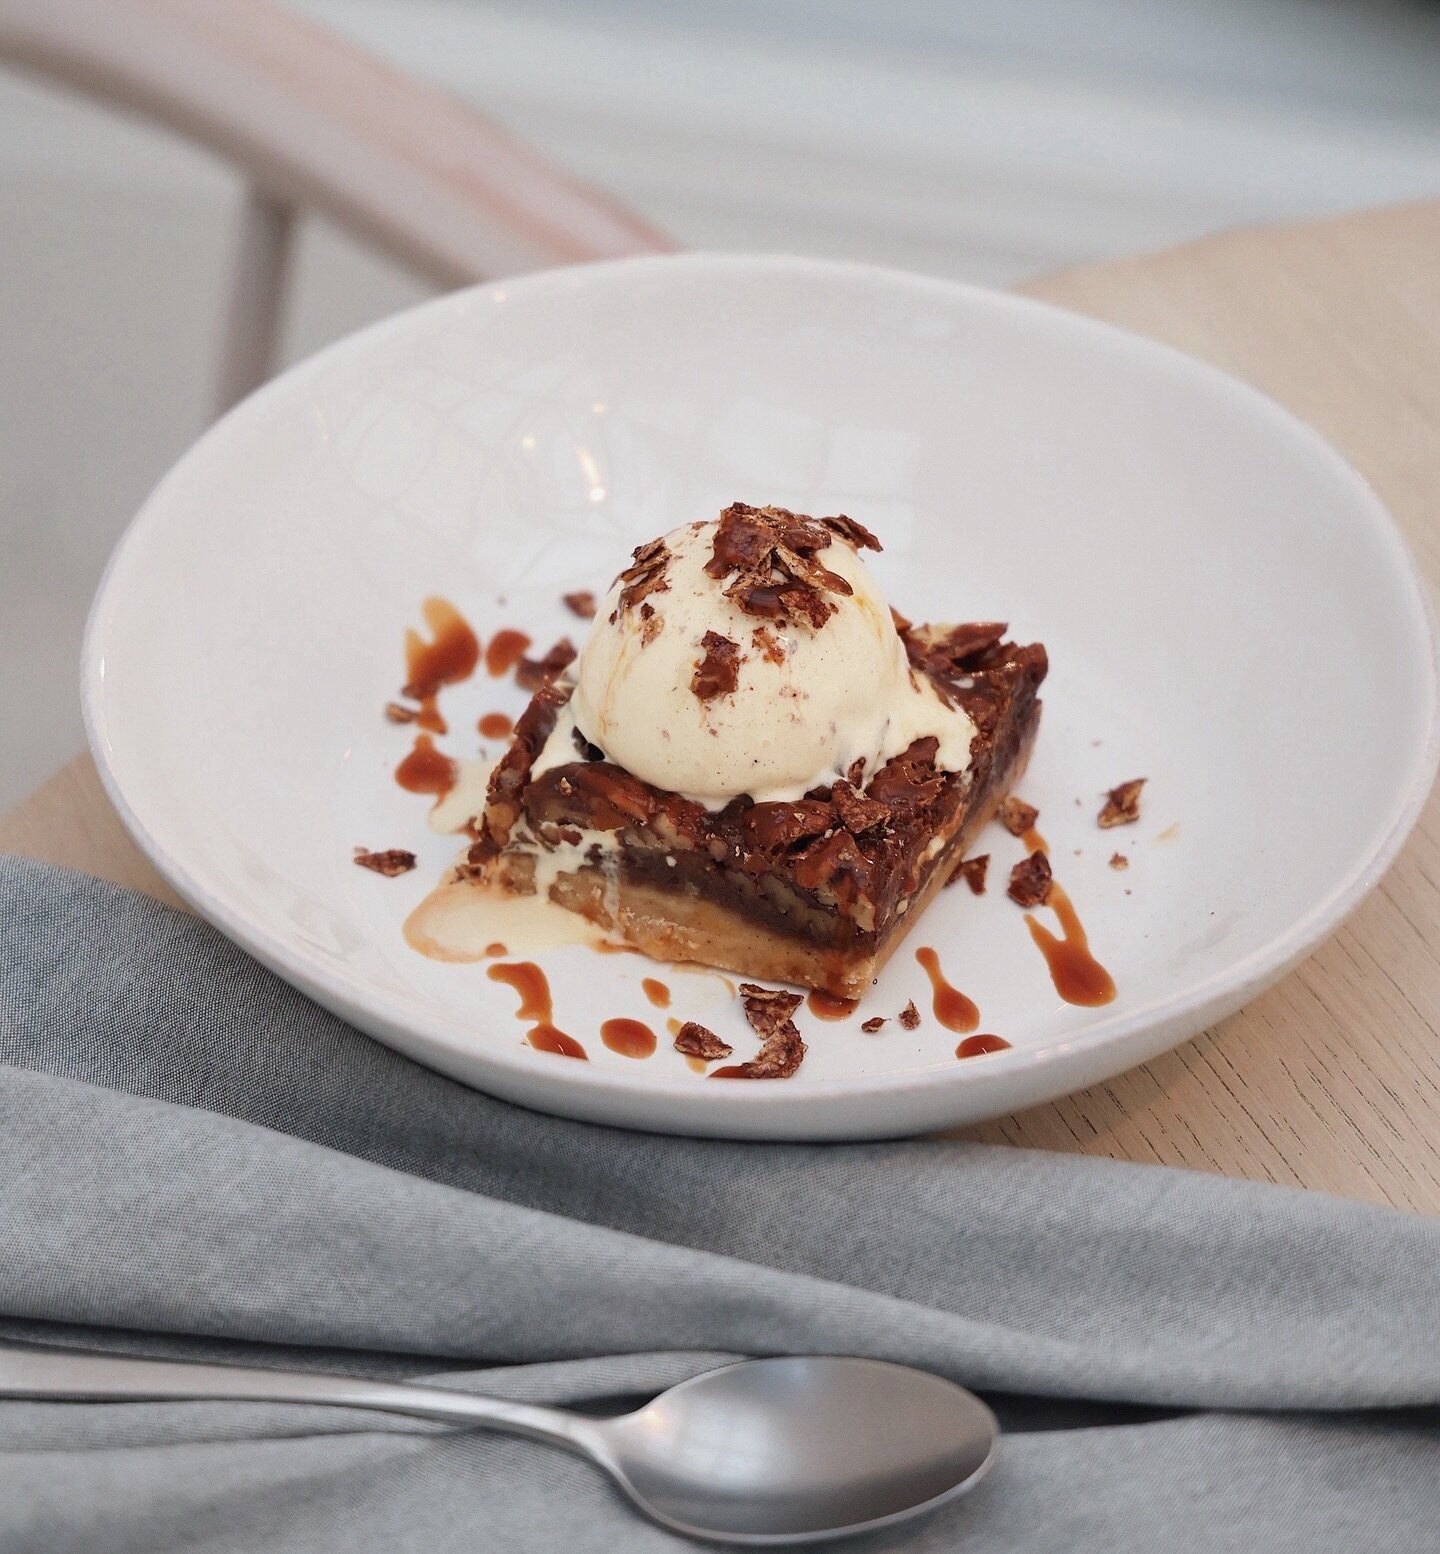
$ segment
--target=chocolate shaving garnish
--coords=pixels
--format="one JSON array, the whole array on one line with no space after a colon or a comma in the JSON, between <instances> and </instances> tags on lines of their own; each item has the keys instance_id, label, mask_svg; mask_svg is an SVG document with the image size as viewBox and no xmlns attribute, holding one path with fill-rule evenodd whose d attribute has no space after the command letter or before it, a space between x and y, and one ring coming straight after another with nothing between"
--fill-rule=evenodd
<instances>
[{"instance_id":1,"label":"chocolate shaving garnish","mask_svg":"<svg viewBox=\"0 0 1440 1554\"><path fill-rule=\"evenodd\" d=\"M783 663L786 655L783 645L767 627L761 626L754 629L751 637L752 647L769 662L775 664Z\"/></svg>"},{"instance_id":2,"label":"chocolate shaving garnish","mask_svg":"<svg viewBox=\"0 0 1440 1554\"><path fill-rule=\"evenodd\" d=\"M800 1066L806 1051L806 1045L790 1017L802 1002L802 995L767 989L752 983L741 983L739 990L745 1015L752 1028L762 1037L762 1046L756 1057L740 1065L738 1076L753 1079L790 1077Z\"/></svg>"},{"instance_id":3,"label":"chocolate shaving garnish","mask_svg":"<svg viewBox=\"0 0 1440 1554\"><path fill-rule=\"evenodd\" d=\"M985 893L990 854L983 854L967 859L962 859L956 867L947 881L947 885L953 884L962 879L968 884L972 893L979 895Z\"/></svg>"},{"instance_id":4,"label":"chocolate shaving garnish","mask_svg":"<svg viewBox=\"0 0 1440 1554\"><path fill-rule=\"evenodd\" d=\"M1109 790L1105 804L1098 816L1098 823L1103 829L1136 822L1140 815L1139 800L1141 790L1148 779L1142 778L1125 782Z\"/></svg>"},{"instance_id":5,"label":"chocolate shaving garnish","mask_svg":"<svg viewBox=\"0 0 1440 1554\"><path fill-rule=\"evenodd\" d=\"M863 1021L859 1029L866 1033L873 1033L879 1030L888 1023L886 1017L875 1016Z\"/></svg>"},{"instance_id":6,"label":"chocolate shaving garnish","mask_svg":"<svg viewBox=\"0 0 1440 1554\"><path fill-rule=\"evenodd\" d=\"M805 620L817 630L836 609L825 594L852 595L853 588L845 578L825 567L816 554L832 545L832 532L823 523L778 507L757 508L737 502L722 511L705 571L716 580L736 574L724 591L744 612L772 619Z\"/></svg>"},{"instance_id":7,"label":"chocolate shaving garnish","mask_svg":"<svg viewBox=\"0 0 1440 1554\"><path fill-rule=\"evenodd\" d=\"M846 515L841 514L821 518L820 522L834 533L845 539L857 550L867 548L880 552L883 548L875 535L862 524Z\"/></svg>"},{"instance_id":8,"label":"chocolate shaving garnish","mask_svg":"<svg viewBox=\"0 0 1440 1554\"><path fill-rule=\"evenodd\" d=\"M561 638L540 659L521 658L515 670L515 680L519 686L532 692L564 671L576 659L577 651L569 638Z\"/></svg>"},{"instance_id":9,"label":"chocolate shaving garnish","mask_svg":"<svg viewBox=\"0 0 1440 1554\"><path fill-rule=\"evenodd\" d=\"M361 847L354 847L353 862L359 866L386 877L396 877L412 870L418 865L415 853L401 849L391 849L379 851L371 851Z\"/></svg>"},{"instance_id":10,"label":"chocolate shaving garnish","mask_svg":"<svg viewBox=\"0 0 1440 1554\"><path fill-rule=\"evenodd\" d=\"M1039 815L1038 809L1011 795L1007 795L1001 804L999 812L1002 823L1012 835L1021 836L1033 827Z\"/></svg>"},{"instance_id":11,"label":"chocolate shaving garnish","mask_svg":"<svg viewBox=\"0 0 1440 1554\"><path fill-rule=\"evenodd\" d=\"M1046 853L1037 851L1029 855L1012 869L1007 893L1012 900L1024 908L1036 907L1045 903L1049 896L1052 883L1052 870Z\"/></svg>"},{"instance_id":12,"label":"chocolate shaving garnish","mask_svg":"<svg viewBox=\"0 0 1440 1554\"><path fill-rule=\"evenodd\" d=\"M740 647L735 641L708 629L700 642L704 656L696 667L690 683L692 692L703 701L735 692L738 683L740 659Z\"/></svg>"},{"instance_id":13,"label":"chocolate shaving garnish","mask_svg":"<svg viewBox=\"0 0 1440 1554\"><path fill-rule=\"evenodd\" d=\"M421 709L408 706L394 701L385 704L384 713L387 720L396 724L408 724L414 722L420 715Z\"/></svg>"},{"instance_id":14,"label":"chocolate shaving garnish","mask_svg":"<svg viewBox=\"0 0 1440 1554\"><path fill-rule=\"evenodd\" d=\"M709 1061L721 1059L731 1055L733 1048L704 1026L692 1021L683 1024L674 1039L674 1049L679 1053Z\"/></svg>"},{"instance_id":15,"label":"chocolate shaving garnish","mask_svg":"<svg viewBox=\"0 0 1440 1554\"><path fill-rule=\"evenodd\" d=\"M596 612L596 600L593 592L587 590L563 594L562 600L566 607L579 618L592 619Z\"/></svg>"},{"instance_id":16,"label":"chocolate shaving garnish","mask_svg":"<svg viewBox=\"0 0 1440 1554\"><path fill-rule=\"evenodd\" d=\"M900 1012L898 1016L899 1023L907 1030L914 1030L920 1025L921 1021L920 1015L912 999Z\"/></svg>"},{"instance_id":17,"label":"chocolate shaving garnish","mask_svg":"<svg viewBox=\"0 0 1440 1554\"><path fill-rule=\"evenodd\" d=\"M621 572L617 580L626 584L619 597L618 611L623 612L637 605L651 593L668 591L669 584L664 572L671 556L662 536L634 549L632 565ZM616 618L612 613L611 622Z\"/></svg>"},{"instance_id":18,"label":"chocolate shaving garnish","mask_svg":"<svg viewBox=\"0 0 1440 1554\"><path fill-rule=\"evenodd\" d=\"M881 827L889 821L891 812L886 804L866 796L846 780L840 779L832 786L832 801L846 830L856 837Z\"/></svg>"},{"instance_id":19,"label":"chocolate shaving garnish","mask_svg":"<svg viewBox=\"0 0 1440 1554\"><path fill-rule=\"evenodd\" d=\"M1109 865L1112 869L1121 870L1128 869L1129 865L1129 860L1127 856L1117 851L1113 853L1109 860Z\"/></svg>"}]
</instances>

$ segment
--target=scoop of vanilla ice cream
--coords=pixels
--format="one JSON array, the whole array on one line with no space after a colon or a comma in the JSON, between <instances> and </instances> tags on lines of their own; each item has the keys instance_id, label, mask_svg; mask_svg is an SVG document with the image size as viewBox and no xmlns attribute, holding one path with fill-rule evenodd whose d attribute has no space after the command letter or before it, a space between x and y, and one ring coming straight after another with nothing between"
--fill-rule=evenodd
<instances>
[{"instance_id":1,"label":"scoop of vanilla ice cream","mask_svg":"<svg viewBox=\"0 0 1440 1554\"><path fill-rule=\"evenodd\" d=\"M713 810L744 793L757 801L797 799L813 787L834 782L863 756L867 778L919 736L938 736L937 766L952 772L966 769L975 726L963 712L942 702L927 677L913 674L886 602L852 544L838 533L817 558L852 586L852 595L824 594L836 610L821 625L767 620L746 612L725 595L726 580L707 575L717 522L685 524L665 535L667 588L646 594L643 608L618 609L624 583L619 579L599 608L577 664L577 684L569 709L580 732L612 760L655 787L679 793ZM738 644L740 659L735 690L703 699L691 688L707 631Z\"/></svg>"}]
</instances>

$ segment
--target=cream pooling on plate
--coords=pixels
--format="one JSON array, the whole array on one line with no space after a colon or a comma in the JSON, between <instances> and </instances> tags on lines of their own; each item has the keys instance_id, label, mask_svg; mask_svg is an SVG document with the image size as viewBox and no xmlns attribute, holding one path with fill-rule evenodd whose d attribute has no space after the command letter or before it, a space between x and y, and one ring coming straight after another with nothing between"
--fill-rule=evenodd
<instances>
[{"instance_id":1,"label":"cream pooling on plate","mask_svg":"<svg viewBox=\"0 0 1440 1554\"><path fill-rule=\"evenodd\" d=\"M771 619L741 607L728 576L713 576L718 521L682 525L636 555L654 557L648 569L627 568L602 603L576 667L577 685L567 710L535 770L575 757L568 724L636 777L717 810L741 793L759 801L793 801L812 788L832 783L863 758L867 777L921 736L938 737L937 767L954 772L966 769L975 726L964 712L942 702L927 677L914 675L886 602L847 536L826 529L831 542L797 563L844 581L820 591L825 615L818 622L790 609ZM734 646L721 649L733 662L734 689L702 696L696 689L697 672L706 660L707 632Z\"/></svg>"}]
</instances>

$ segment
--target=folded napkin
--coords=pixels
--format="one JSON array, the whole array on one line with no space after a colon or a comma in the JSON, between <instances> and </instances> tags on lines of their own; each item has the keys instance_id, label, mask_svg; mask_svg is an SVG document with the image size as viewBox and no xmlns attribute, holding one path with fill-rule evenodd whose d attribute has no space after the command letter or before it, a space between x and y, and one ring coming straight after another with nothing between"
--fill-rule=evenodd
<instances>
[{"instance_id":1,"label":"folded napkin","mask_svg":"<svg viewBox=\"0 0 1440 1554\"><path fill-rule=\"evenodd\" d=\"M199 920L85 876L0 857L0 1340L404 1377L558 1405L625 1403L736 1356L820 1351L869 1355L931 1368L987 1395L1008 1431L997 1468L975 1492L928 1519L857 1543L858 1549L996 1551L1423 1550L1440 1540L1440 1222L1311 1194L1154 1168L933 1140L845 1146L737 1144L650 1136L546 1117L469 1091L371 1041L274 978ZM331 1408L237 1404L59 1404L0 1402L0 1546L7 1554L304 1551L308 1554L647 1551L690 1547L633 1515L583 1460L519 1439Z\"/></svg>"}]
</instances>

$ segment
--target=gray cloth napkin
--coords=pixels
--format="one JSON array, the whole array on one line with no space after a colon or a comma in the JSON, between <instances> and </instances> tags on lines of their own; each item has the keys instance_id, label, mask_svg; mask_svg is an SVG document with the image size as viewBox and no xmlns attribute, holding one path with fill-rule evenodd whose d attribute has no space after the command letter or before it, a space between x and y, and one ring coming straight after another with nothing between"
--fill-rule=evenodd
<instances>
[{"instance_id":1,"label":"gray cloth napkin","mask_svg":"<svg viewBox=\"0 0 1440 1554\"><path fill-rule=\"evenodd\" d=\"M864 1539L856 1549L996 1551L1431 1550L1440 1544L1440 1223L1309 1194L1153 1168L938 1141L842 1146L750 1145L648 1136L550 1118L474 1093L391 1052L305 1000L196 919L88 877L0 857L0 1339L424 1379L534 1401L588 1405L636 1398L734 1356L810 1351L865 1354L929 1367L987 1394L1009 1430L998 1467L976 1492L924 1522ZM522 1440L334 1409L226 1404L70 1404L0 1403L0 1548L5 1554L268 1550L313 1554L648 1551L688 1546L635 1517L583 1461Z\"/></svg>"}]
</instances>

